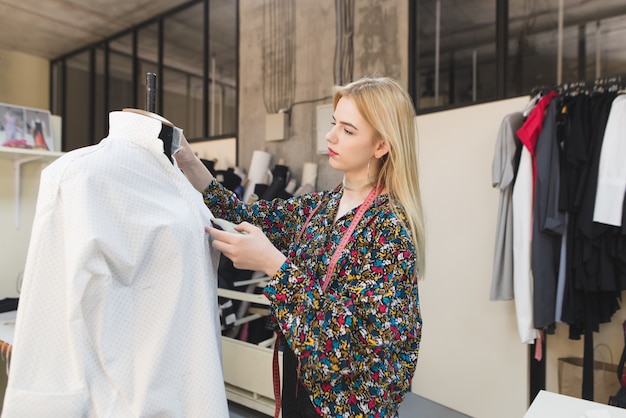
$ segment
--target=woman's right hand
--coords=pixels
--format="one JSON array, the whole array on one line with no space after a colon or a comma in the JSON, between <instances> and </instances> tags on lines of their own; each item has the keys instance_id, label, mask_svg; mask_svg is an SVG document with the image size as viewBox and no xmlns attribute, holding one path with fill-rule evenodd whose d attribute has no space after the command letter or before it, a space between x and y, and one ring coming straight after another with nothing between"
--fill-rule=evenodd
<instances>
[{"instance_id":1,"label":"woman's right hand","mask_svg":"<svg viewBox=\"0 0 626 418\"><path fill-rule=\"evenodd\" d=\"M262 271L270 277L273 277L285 261L286 257L273 245L261 229L247 222L243 222L235 226L236 230L246 234L240 234L226 231L207 226L204 230L213 237L212 246L231 260L236 268L245 270Z\"/></svg>"}]
</instances>

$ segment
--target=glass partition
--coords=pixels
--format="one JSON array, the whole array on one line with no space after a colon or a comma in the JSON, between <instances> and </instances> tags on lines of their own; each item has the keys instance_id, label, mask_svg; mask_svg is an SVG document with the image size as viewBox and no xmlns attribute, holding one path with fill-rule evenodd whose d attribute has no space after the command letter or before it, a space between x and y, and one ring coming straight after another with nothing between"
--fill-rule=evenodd
<instances>
[{"instance_id":1,"label":"glass partition","mask_svg":"<svg viewBox=\"0 0 626 418\"><path fill-rule=\"evenodd\" d=\"M592 83L596 80L624 75L626 71L626 50L622 47L626 34L626 3L622 0L607 0L592 2L585 0L538 1L482 0L454 1L450 0L418 0L411 2L410 31L412 49L409 56L413 79L409 82L418 112L530 94L535 87L557 86L562 83L583 81ZM505 80L503 91L496 91L496 80ZM497 40L506 47L497 50ZM505 64L498 67L499 61Z\"/></svg>"},{"instance_id":2,"label":"glass partition","mask_svg":"<svg viewBox=\"0 0 626 418\"><path fill-rule=\"evenodd\" d=\"M214 135L227 136L236 131L237 119L238 35L237 14L237 1L209 1L209 23L208 27L209 51L209 99L208 120L210 121L206 135L210 137ZM232 19L223 19L223 16L230 16Z\"/></svg>"},{"instance_id":3,"label":"glass partition","mask_svg":"<svg viewBox=\"0 0 626 418\"><path fill-rule=\"evenodd\" d=\"M181 11L171 16L164 22L163 81L163 116L184 129L185 135L189 138L203 137L203 97L204 47L204 4L200 3L194 6Z\"/></svg>"},{"instance_id":4,"label":"glass partition","mask_svg":"<svg viewBox=\"0 0 626 418\"><path fill-rule=\"evenodd\" d=\"M157 81L155 112L161 115L183 129L190 140L208 140L212 138L235 137L237 133L238 23L237 14L238 2L230 0L204 0L190 2L87 48L53 60L51 64L51 109L63 117L64 141L63 150L67 151L99 141L108 132L108 112L128 107L146 109L146 73L156 73Z\"/></svg>"},{"instance_id":5,"label":"glass partition","mask_svg":"<svg viewBox=\"0 0 626 418\"><path fill-rule=\"evenodd\" d=\"M104 100L93 100L93 124L91 129L93 133L94 144L106 136L108 132L108 112L106 106L106 64L107 54L105 45L101 45L93 49L94 56L93 57L93 91L94 97L100 97Z\"/></svg>"},{"instance_id":6,"label":"glass partition","mask_svg":"<svg viewBox=\"0 0 626 418\"><path fill-rule=\"evenodd\" d=\"M417 52L416 56L418 77L417 86L419 94L415 106L420 109L471 103L495 98L495 86L493 82L495 74L495 1L471 0L460 2L452 0L417 0L416 34Z\"/></svg>"},{"instance_id":7,"label":"glass partition","mask_svg":"<svg viewBox=\"0 0 626 418\"><path fill-rule=\"evenodd\" d=\"M109 77L108 84L108 111L119 110L129 107L134 107L133 96L133 34L131 33L116 38L109 41L109 60L108 73Z\"/></svg>"},{"instance_id":8,"label":"glass partition","mask_svg":"<svg viewBox=\"0 0 626 418\"><path fill-rule=\"evenodd\" d=\"M585 0L564 0L560 2L510 2L509 18L510 60L510 72L513 89L512 93L519 95L530 94L533 88L543 86L554 86L562 83L583 81L591 83L600 78L616 76L626 72L626 51L623 47L623 40L626 33L626 3L615 0L609 0L601 2L589 2Z\"/></svg>"},{"instance_id":9,"label":"glass partition","mask_svg":"<svg viewBox=\"0 0 626 418\"><path fill-rule=\"evenodd\" d=\"M90 80L90 51L86 51L69 57L65 60L65 77L66 85L62 92L65 102L64 111L62 115L63 119L63 128L64 136L63 151L74 149L93 144L95 140L90 130L89 115L91 109Z\"/></svg>"},{"instance_id":10,"label":"glass partition","mask_svg":"<svg viewBox=\"0 0 626 418\"><path fill-rule=\"evenodd\" d=\"M148 110L146 99L146 75L153 72L157 77L161 77L159 62L160 33L158 21L149 25L141 27L137 32L137 55L138 69L135 82L136 93L136 100L135 107L138 108ZM163 103L163 94L157 87L155 107L154 112L161 114ZM161 82L157 79L157 86Z\"/></svg>"}]
</instances>

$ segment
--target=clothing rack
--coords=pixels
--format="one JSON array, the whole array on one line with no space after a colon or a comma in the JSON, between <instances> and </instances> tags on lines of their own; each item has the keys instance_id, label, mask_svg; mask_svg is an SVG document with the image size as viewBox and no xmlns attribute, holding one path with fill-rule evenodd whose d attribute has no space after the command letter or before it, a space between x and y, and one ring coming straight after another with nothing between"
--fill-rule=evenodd
<instances>
[{"instance_id":1,"label":"clothing rack","mask_svg":"<svg viewBox=\"0 0 626 418\"><path fill-rule=\"evenodd\" d=\"M626 89L626 74L622 74L613 76L598 78L591 80L582 80L562 83L557 85L540 85L533 87L529 96L534 97L538 95L543 95L550 91L554 90L560 93L587 91L616 91Z\"/></svg>"},{"instance_id":2,"label":"clothing rack","mask_svg":"<svg viewBox=\"0 0 626 418\"><path fill-rule=\"evenodd\" d=\"M626 74L613 75L615 76L597 78L590 80L569 81L555 85L538 85L532 88L530 96L535 102L553 90L560 94L584 94L610 92L626 93ZM546 389L546 369L547 333L542 331L542 338L541 347L537 347L536 343L529 345L529 376L529 397L531 403L539 392ZM589 373L593 374L593 331L587 330L584 333L584 356L585 366L583 372L583 382L582 395L583 399L588 399L588 394L593 392L593 375L589 376ZM541 360L537 360L536 356L538 350L542 352ZM591 385L585 381L591 381Z\"/></svg>"}]
</instances>

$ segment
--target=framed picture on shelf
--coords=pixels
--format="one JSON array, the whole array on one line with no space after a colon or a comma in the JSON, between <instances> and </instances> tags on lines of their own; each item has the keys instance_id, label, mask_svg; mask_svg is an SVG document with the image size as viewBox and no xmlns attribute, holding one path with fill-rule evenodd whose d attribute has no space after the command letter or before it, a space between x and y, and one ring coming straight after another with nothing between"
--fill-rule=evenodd
<instances>
[{"instance_id":1,"label":"framed picture on shelf","mask_svg":"<svg viewBox=\"0 0 626 418\"><path fill-rule=\"evenodd\" d=\"M0 103L0 146L18 148L48 150L55 151L51 123L51 115L49 111L45 110Z\"/></svg>"}]
</instances>

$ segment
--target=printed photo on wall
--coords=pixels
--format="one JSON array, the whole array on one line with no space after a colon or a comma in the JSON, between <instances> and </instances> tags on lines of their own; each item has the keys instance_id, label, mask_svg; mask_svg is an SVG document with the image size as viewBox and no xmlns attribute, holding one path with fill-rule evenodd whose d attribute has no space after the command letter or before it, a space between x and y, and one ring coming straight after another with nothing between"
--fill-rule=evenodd
<instances>
[{"instance_id":1,"label":"printed photo on wall","mask_svg":"<svg viewBox=\"0 0 626 418\"><path fill-rule=\"evenodd\" d=\"M50 112L42 110L25 108L25 116L27 129L28 133L27 138L32 143L34 148L54 151L54 147L52 135L52 130L50 116Z\"/></svg>"},{"instance_id":2,"label":"printed photo on wall","mask_svg":"<svg viewBox=\"0 0 626 418\"><path fill-rule=\"evenodd\" d=\"M26 131L24 117L24 109L20 107L3 104L0 104L0 145L7 147L28 148L33 148L28 143L26 136Z\"/></svg>"},{"instance_id":3,"label":"printed photo on wall","mask_svg":"<svg viewBox=\"0 0 626 418\"><path fill-rule=\"evenodd\" d=\"M0 103L0 146L18 148L47 150L54 151L54 145L52 131L50 112L45 110L24 107Z\"/></svg>"}]
</instances>

